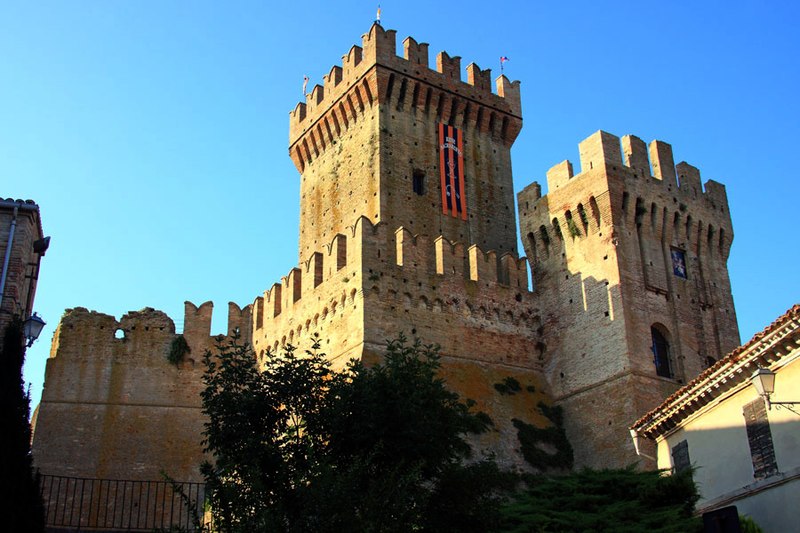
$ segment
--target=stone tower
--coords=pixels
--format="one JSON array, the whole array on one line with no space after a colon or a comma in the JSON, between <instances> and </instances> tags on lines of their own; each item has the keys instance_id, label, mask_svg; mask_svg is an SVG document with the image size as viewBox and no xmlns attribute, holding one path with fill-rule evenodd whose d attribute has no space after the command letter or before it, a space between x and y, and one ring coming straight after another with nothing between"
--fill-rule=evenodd
<instances>
[{"instance_id":1,"label":"stone tower","mask_svg":"<svg viewBox=\"0 0 800 533\"><path fill-rule=\"evenodd\" d=\"M373 224L384 223L393 228L403 226L413 234L441 235L446 239L502 253L515 251L517 245L510 149L522 126L519 84L502 76L497 79L497 95L491 93L490 70L482 70L474 63L467 66L467 84L461 81L460 59L442 52L437 55L435 71L428 68L428 46L409 37L403 41L404 58L396 55L395 32L375 24L363 38L363 47L354 46L343 58L343 67L334 66L324 78L324 86L315 86L305 102L297 105L290 118L290 154L301 174L300 261L322 248L363 215ZM451 193L441 187L440 170L444 166L463 164L463 168L453 168L461 179L453 180ZM439 146L451 139L461 157L448 161ZM449 133L442 138L440 125Z\"/></svg>"},{"instance_id":2,"label":"stone tower","mask_svg":"<svg viewBox=\"0 0 800 533\"><path fill-rule=\"evenodd\" d=\"M501 76L497 80L497 95L491 91L490 72L470 63L466 83L460 80L460 58L439 53L435 71L428 66L428 46L408 37L404 42L404 58L397 55L395 32L375 24L363 38L363 47L354 46L343 59L343 67L335 66L290 115L290 154L301 174L300 264L253 304L253 342L258 354L296 341L313 330L326 340L325 350L334 361L343 362L375 353L401 331L441 345L444 354L497 363L528 359L536 330L526 326L538 320L527 284L527 263L516 256L516 225L509 151L521 128L519 84ZM475 340L464 347L464 338Z\"/></svg>"},{"instance_id":3,"label":"stone tower","mask_svg":"<svg viewBox=\"0 0 800 533\"><path fill-rule=\"evenodd\" d=\"M621 139L600 130L579 145L581 173L575 176L569 160L556 165L547 172L548 194L543 196L537 182L518 193L522 240L532 267L534 292L544 313L545 372L555 401L564 407L568 433L576 451L576 463L600 467L634 462L626 426L740 343L726 263L733 235L725 187L711 180L702 189L699 170L685 162L674 166L671 145L655 140L648 147L638 137L626 136Z\"/></svg>"}]
</instances>

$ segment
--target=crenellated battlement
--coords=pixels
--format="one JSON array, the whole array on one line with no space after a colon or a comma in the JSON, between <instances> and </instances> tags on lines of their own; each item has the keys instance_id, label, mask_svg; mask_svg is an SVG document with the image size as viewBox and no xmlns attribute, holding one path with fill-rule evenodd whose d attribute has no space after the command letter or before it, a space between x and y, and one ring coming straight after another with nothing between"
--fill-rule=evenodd
<instances>
[{"instance_id":1,"label":"crenellated battlement","mask_svg":"<svg viewBox=\"0 0 800 533\"><path fill-rule=\"evenodd\" d=\"M399 109L406 107L420 113L436 116L437 120L465 127L473 127L501 138L510 146L521 129L521 100L518 80L513 82L502 75L496 79L496 94L491 91L491 69L482 70L473 62L467 67L467 81L461 80L461 58L441 51L437 56L435 69L429 68L427 43L419 43L410 36L403 41L403 57L397 55L396 32L374 24L362 38L362 46L353 46L343 58L341 67L335 66L324 76L322 85L315 85L290 114L290 155L301 172L345 131L377 104L390 104Z\"/></svg>"},{"instance_id":2,"label":"crenellated battlement","mask_svg":"<svg viewBox=\"0 0 800 533\"><path fill-rule=\"evenodd\" d=\"M342 284L357 287L370 275L368 254L382 262L425 275L435 275L476 282L486 285L499 284L528 292L527 259L507 252L498 258L494 250L485 251L476 245L465 248L462 243L452 242L441 236L431 239L425 235L415 235L401 226L391 233L385 223L373 224L367 217L361 216L350 226L348 235L338 234L319 252L314 252L298 266L294 267L252 303L254 330L260 330L267 320L273 319L286 310L310 301L319 302L330 289L330 284ZM204 325L203 319L194 319Z\"/></svg>"},{"instance_id":3,"label":"crenellated battlement","mask_svg":"<svg viewBox=\"0 0 800 533\"><path fill-rule=\"evenodd\" d=\"M685 162L674 164L672 149L668 143L656 140L647 145L637 137L628 134L621 139L604 131L599 131L580 143L581 173L574 174L572 162L565 160L547 171L549 194L542 196L540 184L534 182L518 194L521 222L538 242L537 249L547 254L547 243L575 243L592 234L603 236L602 223L612 224L612 219L634 228L651 233L658 239L672 240L684 247L690 247L698 252L702 249L724 258L728 257L733 234L725 186L710 179L702 186L699 169ZM523 222L541 205L546 206L546 213L540 212L528 222ZM612 232L606 230L607 239Z\"/></svg>"},{"instance_id":4,"label":"crenellated battlement","mask_svg":"<svg viewBox=\"0 0 800 533\"><path fill-rule=\"evenodd\" d=\"M701 184L699 169L685 162L674 164L672 146L664 141L656 140L647 145L639 138L633 135L626 135L621 138L601 130L587 138L579 144L581 173L574 175L572 162L566 160L552 167L547 173L548 190L552 192L592 170L602 169L611 174L619 174L621 170L627 171L626 176L660 187L669 192L676 192L682 194L684 199L701 201L714 206L727 208L727 196L723 185L712 180L706 181L705 190Z\"/></svg>"},{"instance_id":5,"label":"crenellated battlement","mask_svg":"<svg viewBox=\"0 0 800 533\"><path fill-rule=\"evenodd\" d=\"M56 329L50 353L51 358L61 357L67 354L71 357L107 357L115 353L115 347L125 345L128 352L141 356L148 356L148 351L139 349L145 345L163 343L175 337L175 326L173 320L161 311L150 308L130 312L124 315L119 321L113 316L79 307L65 310ZM72 348L78 346L88 346L92 349L76 351Z\"/></svg>"},{"instance_id":6,"label":"crenellated battlement","mask_svg":"<svg viewBox=\"0 0 800 533\"><path fill-rule=\"evenodd\" d=\"M440 235L434 238L399 227L392 231L386 223L373 224L367 217L358 217L345 234L338 235L319 252L315 252L254 301L253 342L260 357L287 344L301 343L312 333L318 333L324 341L323 348L336 365L342 364L352 357L362 357L366 350L379 350L384 340L395 336L396 318L405 312L419 321L420 335L425 328L425 313L438 313L477 331L481 339L507 335L530 348L510 351L501 357L493 346L480 356L487 361L519 364L531 356L533 344L529 338L540 324L533 296L529 289L527 260L510 253L499 255L494 251L451 241ZM457 353L457 340L451 332L430 330L425 337ZM368 323L372 329L379 322L382 328L363 331L363 314L378 312L387 313L384 322L374 316ZM363 338L370 348L365 348L358 340Z\"/></svg>"}]
</instances>

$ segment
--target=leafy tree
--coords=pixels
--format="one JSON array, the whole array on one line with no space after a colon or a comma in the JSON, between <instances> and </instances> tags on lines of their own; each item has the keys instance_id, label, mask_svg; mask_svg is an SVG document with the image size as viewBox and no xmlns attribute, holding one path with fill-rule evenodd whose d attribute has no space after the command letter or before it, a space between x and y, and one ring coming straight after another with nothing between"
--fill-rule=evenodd
<instances>
[{"instance_id":1,"label":"leafy tree","mask_svg":"<svg viewBox=\"0 0 800 533\"><path fill-rule=\"evenodd\" d=\"M330 372L323 355L318 352L318 343L303 357L298 357L293 347L288 346L282 357L267 357L265 367L261 369L251 349L236 338L229 340L218 338L215 355L206 352L204 380L206 387L202 394L204 412L208 418L204 434L206 451L213 455L214 464L207 462L201 468L211 498L215 524L222 531L274 531L289 530L291 525L302 512L301 489L309 482L315 463L315 441L305 429L305 420L318 409Z\"/></svg>"},{"instance_id":2,"label":"leafy tree","mask_svg":"<svg viewBox=\"0 0 800 533\"><path fill-rule=\"evenodd\" d=\"M667 475L659 471L637 472L631 467L626 469L594 471L588 470L557 477L531 477L526 480L529 488L521 492L502 509L503 519L496 531L511 533L534 532L600 532L604 531L623 532L669 532L682 533L702 530L702 522L691 515L699 494L689 472Z\"/></svg>"},{"instance_id":3,"label":"leafy tree","mask_svg":"<svg viewBox=\"0 0 800 533\"><path fill-rule=\"evenodd\" d=\"M470 448L464 439L466 433L484 431L491 422L446 388L438 374L440 363L437 348L401 338L389 342L383 362L368 367L354 360L341 373L332 371L316 340L310 350L300 355L289 345L281 355L269 354L260 366L250 348L234 340L219 339L216 355L206 354L204 410L208 417L205 433L206 451L212 454L214 462L203 465L216 527L221 532L269 531L338 532L345 531L374 532L415 531L425 532L694 531L701 527L691 514L698 495L690 475L665 476L658 472L637 472L632 470L585 471L558 477L530 476L524 479L526 487L504 503L500 500L516 486L519 476L499 471L493 460L470 462Z\"/></svg>"},{"instance_id":4,"label":"leafy tree","mask_svg":"<svg viewBox=\"0 0 800 533\"><path fill-rule=\"evenodd\" d=\"M509 477L500 473L493 461L465 464L471 451L464 434L486 431L488 418L472 412L468 404L460 401L458 395L447 389L438 373L440 362L437 347L423 345L419 339L410 343L401 335L397 340L389 341L383 362L370 367L353 361L345 372L334 375L326 398L325 407L309 420L309 428L327 442L326 463L314 500L326 500L333 495L338 500L329 511L320 514L321 521L313 526L318 530L343 531L485 531L495 518L497 507L494 489L509 485Z\"/></svg>"},{"instance_id":5,"label":"leafy tree","mask_svg":"<svg viewBox=\"0 0 800 533\"><path fill-rule=\"evenodd\" d=\"M8 531L44 531L44 508L40 497L38 475L34 474L30 447L31 431L29 422L30 410L30 393L24 390L22 372L25 356L22 322L16 317L8 326L3 337L3 342L0 352L0 436L0 505L3 524Z\"/></svg>"},{"instance_id":6,"label":"leafy tree","mask_svg":"<svg viewBox=\"0 0 800 533\"><path fill-rule=\"evenodd\" d=\"M370 368L354 361L342 372L332 372L317 343L301 357L290 345L281 356L269 353L261 370L251 350L235 341L218 342L218 355L206 354L204 409L209 418L206 428L206 448L215 461L202 466L211 496L216 527L223 531L485 531L497 519L498 502L493 488L509 485L509 479L490 461L464 465L470 450L463 433L486 430L487 419L472 413L438 378L439 360L436 348L400 338L388 344L385 361Z\"/></svg>"}]
</instances>

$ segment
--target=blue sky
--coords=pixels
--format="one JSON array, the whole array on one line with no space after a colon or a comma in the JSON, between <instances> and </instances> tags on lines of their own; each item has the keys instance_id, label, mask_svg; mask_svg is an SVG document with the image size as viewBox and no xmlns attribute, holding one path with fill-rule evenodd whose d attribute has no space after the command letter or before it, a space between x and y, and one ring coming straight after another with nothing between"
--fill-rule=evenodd
<instances>
[{"instance_id":1,"label":"blue sky","mask_svg":"<svg viewBox=\"0 0 800 533\"><path fill-rule=\"evenodd\" d=\"M287 155L288 113L301 97L303 75L316 84L367 31L375 16L376 3L350 1L271 4L259 1L5 1L0 4L0 197L35 199L41 207L45 233L53 239L43 263L35 309L49 322L40 340L28 352L26 375L38 403L51 334L65 308L81 306L117 316L148 306L166 311L182 327L183 301L215 301L214 333L224 330L228 300L247 305L297 262L298 174ZM430 62L441 49L499 74L499 56L509 56L505 74L522 82L524 126L512 152L516 189L543 179L547 168L565 159L578 163L577 143L598 129L672 143L676 162L685 160L700 168L703 180L714 179L727 185L735 235L729 266L743 342L800 299L796 201L800 188L793 165L800 136L798 8L794 2L472 2L416 2L381 1L383 26L398 31L398 46L406 35L430 44Z\"/></svg>"}]
</instances>

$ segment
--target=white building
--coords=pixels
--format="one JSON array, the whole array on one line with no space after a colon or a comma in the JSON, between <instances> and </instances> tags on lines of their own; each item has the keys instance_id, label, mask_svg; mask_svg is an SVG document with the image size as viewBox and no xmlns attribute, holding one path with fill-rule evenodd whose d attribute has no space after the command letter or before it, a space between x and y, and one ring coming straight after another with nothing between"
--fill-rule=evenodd
<instances>
[{"instance_id":1,"label":"white building","mask_svg":"<svg viewBox=\"0 0 800 533\"><path fill-rule=\"evenodd\" d=\"M647 448L645 439L655 440L658 468L680 470L694 466L694 477L702 497L697 506L698 514L735 504L740 514L750 516L767 532L797 531L800 515L800 404L781 405L782 402L800 402L800 304L795 306L747 343L716 363L634 424L630 430L638 449ZM751 379L760 367L775 373L774 392L766 397L759 394Z\"/></svg>"}]
</instances>

